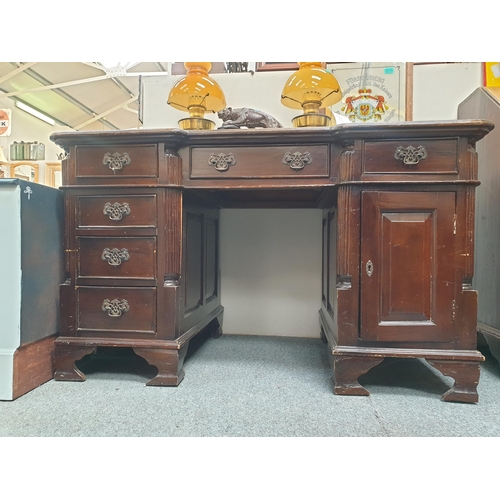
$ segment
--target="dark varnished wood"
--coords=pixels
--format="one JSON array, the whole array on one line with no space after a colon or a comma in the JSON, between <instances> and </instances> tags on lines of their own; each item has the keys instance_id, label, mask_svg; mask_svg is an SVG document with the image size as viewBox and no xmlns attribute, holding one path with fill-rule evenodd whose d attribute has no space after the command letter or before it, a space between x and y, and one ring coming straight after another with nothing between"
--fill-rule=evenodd
<instances>
[{"instance_id":1,"label":"dark varnished wood","mask_svg":"<svg viewBox=\"0 0 500 500\"><path fill-rule=\"evenodd\" d=\"M149 385L178 385L184 375L182 364L190 339L207 327L215 338L222 333L218 245L220 208L320 208L324 210L320 330L331 351L335 394L368 394L357 378L388 357L424 358L456 381L444 400L475 402L481 355L476 349L474 336L477 296L471 285L473 271L474 193L477 183L476 144L494 125L481 119L443 122L416 122L373 125L343 124L332 128L194 131L156 130L53 134L52 139L71 153L62 170L66 195L66 283L61 286L62 337L56 341L56 356L70 373L74 347L76 357L96 346L131 347L159 370ZM110 175L101 173L102 153L112 147L133 153L133 162ZM101 258L103 244L118 248L130 248L130 259L112 269ZM130 307L122 315L111 317L98 309L111 292L110 298L125 299ZM115 222L100 213L105 201L129 205L132 213ZM423 160L406 166L397 149L424 148ZM299 156L294 171L283 157L296 151ZM217 165L209 156L221 154L235 157ZM134 268L133 252L141 256Z\"/></svg>"},{"instance_id":2,"label":"dark varnished wood","mask_svg":"<svg viewBox=\"0 0 500 500\"><path fill-rule=\"evenodd\" d=\"M55 370L54 379L60 381L85 381L86 379L85 375L75 366L75 362L81 359L85 356L93 353L96 351L96 347L87 347L71 345L70 343L57 342L55 346Z\"/></svg>"},{"instance_id":3,"label":"dark varnished wood","mask_svg":"<svg viewBox=\"0 0 500 500\"><path fill-rule=\"evenodd\" d=\"M452 341L454 329L453 320L453 309L457 285L453 286L455 270L454 257L456 253L454 232L456 196L452 191L442 192L364 191L362 195L361 276L361 330L360 335L363 340L393 341L403 338L407 341ZM371 275L366 269L371 265Z\"/></svg>"},{"instance_id":4,"label":"dark varnished wood","mask_svg":"<svg viewBox=\"0 0 500 500\"><path fill-rule=\"evenodd\" d=\"M145 359L151 365L157 367L158 371L157 375L152 379L146 383L146 385L155 386L177 386L183 379L185 374L182 368L188 347L188 342L183 347L178 350L158 349L151 349L134 347L134 352Z\"/></svg>"},{"instance_id":5,"label":"dark varnished wood","mask_svg":"<svg viewBox=\"0 0 500 500\"><path fill-rule=\"evenodd\" d=\"M458 139L454 139L432 140L424 139L396 141L391 140L385 141L365 141L363 151L363 173L368 174L381 173L388 174L392 173L401 174L428 174L440 173L444 174L457 173L458 145ZM398 147L406 148L410 146L416 147L423 147L426 152L426 158L419 161L415 164L409 165L405 164L402 160L395 158L395 153Z\"/></svg>"},{"instance_id":6,"label":"dark varnished wood","mask_svg":"<svg viewBox=\"0 0 500 500\"><path fill-rule=\"evenodd\" d=\"M82 195L77 197L77 228L121 228L156 227L156 193L138 195L133 192L129 193L117 195L107 192L99 195L89 196ZM104 211L106 204L115 205L128 208L112 218L113 214L107 215Z\"/></svg>"},{"instance_id":7,"label":"dark varnished wood","mask_svg":"<svg viewBox=\"0 0 500 500\"><path fill-rule=\"evenodd\" d=\"M360 356L342 356L340 357L333 355L332 364L333 373L332 382L334 389L334 393L340 395L357 395L366 396L370 394L368 390L359 384L358 378L365 373L382 362L384 357Z\"/></svg>"},{"instance_id":8,"label":"dark varnished wood","mask_svg":"<svg viewBox=\"0 0 500 500\"><path fill-rule=\"evenodd\" d=\"M329 145L307 145L295 144L287 146L268 146L258 149L249 146L233 147L231 145L214 148L191 148L190 153L191 178L194 179L247 178L257 177L266 178L308 177L329 177ZM310 154L311 164L305 164L300 170L295 170L283 161L287 153L306 153ZM232 153L234 160L234 165L228 167L227 171L221 172L208 162L211 155Z\"/></svg>"},{"instance_id":9,"label":"dark varnished wood","mask_svg":"<svg viewBox=\"0 0 500 500\"><path fill-rule=\"evenodd\" d=\"M54 345L55 334L20 346L14 354L13 393L13 399L20 397L33 389L52 379L54 375L54 355L55 347Z\"/></svg>"},{"instance_id":10,"label":"dark varnished wood","mask_svg":"<svg viewBox=\"0 0 500 500\"><path fill-rule=\"evenodd\" d=\"M478 403L478 398L477 387L479 382L480 370L480 366L478 362L451 361L449 360L430 360L426 360L444 375L454 378L454 385L441 397L445 401L461 402L470 403Z\"/></svg>"}]
</instances>

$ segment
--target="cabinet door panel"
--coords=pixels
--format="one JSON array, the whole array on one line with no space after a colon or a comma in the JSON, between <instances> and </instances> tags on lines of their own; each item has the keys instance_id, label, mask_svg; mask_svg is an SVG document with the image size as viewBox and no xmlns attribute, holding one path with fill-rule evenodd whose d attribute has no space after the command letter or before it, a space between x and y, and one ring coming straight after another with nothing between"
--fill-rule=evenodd
<instances>
[{"instance_id":1,"label":"cabinet door panel","mask_svg":"<svg viewBox=\"0 0 500 500\"><path fill-rule=\"evenodd\" d=\"M372 191L362 193L361 296L361 339L369 341L392 341L405 342L432 341L449 342L453 340L456 284L455 273L455 238L454 233L456 196L454 192L427 192L417 193Z\"/></svg>"}]
</instances>

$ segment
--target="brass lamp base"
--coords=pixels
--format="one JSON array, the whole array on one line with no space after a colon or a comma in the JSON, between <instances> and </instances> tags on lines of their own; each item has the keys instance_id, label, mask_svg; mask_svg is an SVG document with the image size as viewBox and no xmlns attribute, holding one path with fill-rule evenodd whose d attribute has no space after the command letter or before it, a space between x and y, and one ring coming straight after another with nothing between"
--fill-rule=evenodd
<instances>
[{"instance_id":1,"label":"brass lamp base","mask_svg":"<svg viewBox=\"0 0 500 500\"><path fill-rule=\"evenodd\" d=\"M324 114L314 113L310 113L306 114L300 115L292 119L293 127L322 127L331 125L335 125L335 122L332 123L332 118Z\"/></svg>"},{"instance_id":2,"label":"brass lamp base","mask_svg":"<svg viewBox=\"0 0 500 500\"><path fill-rule=\"evenodd\" d=\"M212 130L215 128L215 124L213 121L203 118L186 118L178 121L179 127L183 130Z\"/></svg>"}]
</instances>

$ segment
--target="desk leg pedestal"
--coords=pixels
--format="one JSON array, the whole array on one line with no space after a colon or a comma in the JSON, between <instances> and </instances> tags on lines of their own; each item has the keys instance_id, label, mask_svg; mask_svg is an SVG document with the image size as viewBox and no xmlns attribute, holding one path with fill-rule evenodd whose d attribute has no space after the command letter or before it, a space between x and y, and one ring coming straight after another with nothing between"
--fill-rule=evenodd
<instances>
[{"instance_id":1,"label":"desk leg pedestal","mask_svg":"<svg viewBox=\"0 0 500 500\"><path fill-rule=\"evenodd\" d=\"M359 384L358 378L365 373L382 362L384 358L376 357L363 357L357 356L349 357L332 355L332 368L333 372L332 383L334 389L334 393L338 395L356 395L367 396L370 394L368 390Z\"/></svg>"},{"instance_id":2,"label":"desk leg pedestal","mask_svg":"<svg viewBox=\"0 0 500 500\"><path fill-rule=\"evenodd\" d=\"M149 386L178 386L183 379L186 372L182 369L189 343L189 341L179 349L174 350L168 349L133 348L134 352L139 356L143 358L151 365L155 366L158 370L158 374L152 379L145 384Z\"/></svg>"},{"instance_id":3,"label":"desk leg pedestal","mask_svg":"<svg viewBox=\"0 0 500 500\"><path fill-rule=\"evenodd\" d=\"M470 403L478 403L478 398L477 387L479 382L480 374L480 366L479 362L450 361L446 360L427 360L429 364L446 376L452 377L455 381L453 387L446 392L442 397L443 401L452 401Z\"/></svg>"},{"instance_id":4,"label":"desk leg pedestal","mask_svg":"<svg viewBox=\"0 0 500 500\"><path fill-rule=\"evenodd\" d=\"M188 349L189 341L179 349L143 348L133 348L134 352L139 356L143 358L151 365L155 366L158 370L158 374L145 385L152 386L178 386L184 377L183 363ZM56 345L56 369L54 379L60 381L86 381L86 376L75 366L75 362L96 351L97 347L85 347Z\"/></svg>"},{"instance_id":5,"label":"desk leg pedestal","mask_svg":"<svg viewBox=\"0 0 500 500\"><path fill-rule=\"evenodd\" d=\"M424 359L432 366L444 375L454 379L454 385L442 395L442 400L449 402L478 403L478 398L477 388L480 376L480 363L485 359L479 351L462 351L458 353L451 351L446 351L437 355L436 351L415 349L413 353L405 349L395 349L389 350L369 348L364 355L361 348L345 348L349 351L359 351L355 354L346 352L334 347L331 352L331 362L333 374L332 383L335 395L357 395L366 396L370 395L369 391L358 382L359 377L381 363L387 357L403 358Z\"/></svg>"},{"instance_id":6,"label":"desk leg pedestal","mask_svg":"<svg viewBox=\"0 0 500 500\"><path fill-rule=\"evenodd\" d=\"M85 356L93 353L96 351L96 347L72 346L59 343L56 340L55 351L55 372L54 379L58 381L85 381L86 379L85 375L75 366L75 362L80 360Z\"/></svg>"}]
</instances>

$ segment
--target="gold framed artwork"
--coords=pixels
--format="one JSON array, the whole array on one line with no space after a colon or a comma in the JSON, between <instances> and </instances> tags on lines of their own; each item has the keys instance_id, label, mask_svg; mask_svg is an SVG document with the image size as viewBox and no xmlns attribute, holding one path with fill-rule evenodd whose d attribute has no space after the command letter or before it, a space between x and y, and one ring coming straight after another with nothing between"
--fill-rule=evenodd
<instances>
[{"instance_id":1,"label":"gold framed artwork","mask_svg":"<svg viewBox=\"0 0 500 500\"><path fill-rule=\"evenodd\" d=\"M298 63L294 62L256 62L256 71L293 71L298 69L299 67Z\"/></svg>"},{"instance_id":2,"label":"gold framed artwork","mask_svg":"<svg viewBox=\"0 0 500 500\"><path fill-rule=\"evenodd\" d=\"M17 178L32 182L38 182L39 172L39 167L37 163L29 162L21 161L23 162L15 162L10 164L10 178Z\"/></svg>"},{"instance_id":3,"label":"gold framed artwork","mask_svg":"<svg viewBox=\"0 0 500 500\"><path fill-rule=\"evenodd\" d=\"M59 188L62 184L62 171L61 162L45 162L45 184L49 186Z\"/></svg>"},{"instance_id":4,"label":"gold framed artwork","mask_svg":"<svg viewBox=\"0 0 500 500\"><path fill-rule=\"evenodd\" d=\"M365 62L361 63L343 63L327 64L327 68L337 78L343 94L341 101L330 107L333 112L344 116L354 123L375 123L408 121L412 119L412 63L396 62Z\"/></svg>"},{"instance_id":5,"label":"gold framed artwork","mask_svg":"<svg viewBox=\"0 0 500 500\"><path fill-rule=\"evenodd\" d=\"M10 176L10 163L0 161L0 178L9 178Z\"/></svg>"}]
</instances>

